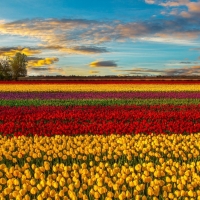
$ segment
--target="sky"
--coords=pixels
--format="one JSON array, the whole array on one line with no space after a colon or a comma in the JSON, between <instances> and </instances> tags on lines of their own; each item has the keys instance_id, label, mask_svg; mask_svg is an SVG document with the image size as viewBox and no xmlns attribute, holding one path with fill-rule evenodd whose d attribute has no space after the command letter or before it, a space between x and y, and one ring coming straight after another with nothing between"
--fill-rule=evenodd
<instances>
[{"instance_id":1,"label":"sky","mask_svg":"<svg viewBox=\"0 0 200 200\"><path fill-rule=\"evenodd\" d=\"M27 68L28 76L36 76L40 75L49 76L59 75L66 76L74 75L83 76L104 76L108 75L127 76L155 76L200 75L200 0L103 0L99 1L91 0L47 0L43 1L39 0L7 0L5 1L0 1L0 59L6 59L6 57L12 57L18 52L26 54L28 59L28 64Z\"/></svg>"}]
</instances>

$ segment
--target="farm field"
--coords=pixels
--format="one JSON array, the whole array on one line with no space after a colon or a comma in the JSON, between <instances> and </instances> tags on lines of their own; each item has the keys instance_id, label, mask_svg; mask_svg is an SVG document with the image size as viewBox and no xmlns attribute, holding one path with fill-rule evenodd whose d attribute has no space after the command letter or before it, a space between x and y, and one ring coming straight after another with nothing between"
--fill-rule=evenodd
<instances>
[{"instance_id":1,"label":"farm field","mask_svg":"<svg viewBox=\"0 0 200 200\"><path fill-rule=\"evenodd\" d=\"M102 200L123 199L149 200L174 199L200 199L200 81L147 81L143 82L131 81L67 81L63 82L49 81L20 81L16 82L0 82L0 199L24 199L28 200L39 199L70 199L74 200L83 199L98 199Z\"/></svg>"}]
</instances>

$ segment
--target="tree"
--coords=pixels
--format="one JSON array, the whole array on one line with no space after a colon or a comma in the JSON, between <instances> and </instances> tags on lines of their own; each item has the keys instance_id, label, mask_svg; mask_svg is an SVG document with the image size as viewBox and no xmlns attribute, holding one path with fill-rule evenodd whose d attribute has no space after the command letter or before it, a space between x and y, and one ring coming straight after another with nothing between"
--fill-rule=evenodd
<instances>
[{"instance_id":1,"label":"tree","mask_svg":"<svg viewBox=\"0 0 200 200\"><path fill-rule=\"evenodd\" d=\"M9 58L7 57L4 59L0 60L0 80L10 80L12 76L12 72L11 67L9 63Z\"/></svg>"},{"instance_id":2,"label":"tree","mask_svg":"<svg viewBox=\"0 0 200 200\"><path fill-rule=\"evenodd\" d=\"M27 75L27 71L26 67L28 62L27 57L25 54L22 54L18 52L19 53L16 53L14 57L11 59L10 60L10 65L12 69L12 76L15 81L16 79L17 81L18 77L23 77Z\"/></svg>"}]
</instances>

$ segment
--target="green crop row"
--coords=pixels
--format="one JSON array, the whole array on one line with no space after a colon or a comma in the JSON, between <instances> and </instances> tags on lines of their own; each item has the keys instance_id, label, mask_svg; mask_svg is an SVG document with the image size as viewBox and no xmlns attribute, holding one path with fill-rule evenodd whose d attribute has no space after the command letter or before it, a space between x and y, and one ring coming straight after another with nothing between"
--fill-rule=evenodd
<instances>
[{"instance_id":1,"label":"green crop row","mask_svg":"<svg viewBox=\"0 0 200 200\"><path fill-rule=\"evenodd\" d=\"M162 104L181 105L196 104L200 104L200 99L82 99L76 100L72 99L68 100L63 100L53 99L49 100L33 99L20 99L18 100L0 100L0 106L32 106L30 105L37 106L45 105L52 106L63 106L82 105L100 105L104 106L117 105L157 105Z\"/></svg>"}]
</instances>

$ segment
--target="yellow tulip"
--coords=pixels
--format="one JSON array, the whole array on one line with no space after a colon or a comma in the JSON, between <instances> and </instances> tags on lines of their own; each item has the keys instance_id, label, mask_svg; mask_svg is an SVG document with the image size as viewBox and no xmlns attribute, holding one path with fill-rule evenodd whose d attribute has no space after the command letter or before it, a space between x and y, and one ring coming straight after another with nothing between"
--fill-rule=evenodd
<instances>
[{"instance_id":1,"label":"yellow tulip","mask_svg":"<svg viewBox=\"0 0 200 200\"><path fill-rule=\"evenodd\" d=\"M167 175L166 180L167 184L169 182L171 182L171 180Z\"/></svg>"},{"instance_id":2,"label":"yellow tulip","mask_svg":"<svg viewBox=\"0 0 200 200\"><path fill-rule=\"evenodd\" d=\"M4 194L7 195L12 191L11 189L7 187L7 188L4 189Z\"/></svg>"},{"instance_id":3,"label":"yellow tulip","mask_svg":"<svg viewBox=\"0 0 200 200\"><path fill-rule=\"evenodd\" d=\"M20 195L23 196L27 193L27 190L25 189L20 189L19 192Z\"/></svg>"},{"instance_id":4,"label":"yellow tulip","mask_svg":"<svg viewBox=\"0 0 200 200\"><path fill-rule=\"evenodd\" d=\"M30 191L31 194L35 195L37 193L38 189L36 187L32 187Z\"/></svg>"},{"instance_id":5,"label":"yellow tulip","mask_svg":"<svg viewBox=\"0 0 200 200\"><path fill-rule=\"evenodd\" d=\"M51 197L55 197L56 192L54 189L50 190L49 196L50 195Z\"/></svg>"},{"instance_id":6,"label":"yellow tulip","mask_svg":"<svg viewBox=\"0 0 200 200\"><path fill-rule=\"evenodd\" d=\"M78 188L76 189L80 188L80 181L78 179L74 184L75 188Z\"/></svg>"},{"instance_id":7,"label":"yellow tulip","mask_svg":"<svg viewBox=\"0 0 200 200\"><path fill-rule=\"evenodd\" d=\"M42 188L43 188L41 184L37 184L37 186L38 190L42 190Z\"/></svg>"},{"instance_id":8,"label":"yellow tulip","mask_svg":"<svg viewBox=\"0 0 200 200\"><path fill-rule=\"evenodd\" d=\"M94 196L97 200L98 198L99 200L100 196L99 192L95 191L94 194Z\"/></svg>"},{"instance_id":9,"label":"yellow tulip","mask_svg":"<svg viewBox=\"0 0 200 200\"><path fill-rule=\"evenodd\" d=\"M141 168L142 168L140 164L138 164L135 166L135 170L138 172L141 172Z\"/></svg>"},{"instance_id":10,"label":"yellow tulip","mask_svg":"<svg viewBox=\"0 0 200 200\"><path fill-rule=\"evenodd\" d=\"M107 197L112 198L114 196L113 192L109 191L107 193Z\"/></svg>"},{"instance_id":11,"label":"yellow tulip","mask_svg":"<svg viewBox=\"0 0 200 200\"><path fill-rule=\"evenodd\" d=\"M177 190L173 193L178 197L180 197L181 196L181 192L178 190Z\"/></svg>"},{"instance_id":12,"label":"yellow tulip","mask_svg":"<svg viewBox=\"0 0 200 200\"><path fill-rule=\"evenodd\" d=\"M180 183L180 184L177 185L177 187L180 191L181 190L184 188L184 185Z\"/></svg>"},{"instance_id":13,"label":"yellow tulip","mask_svg":"<svg viewBox=\"0 0 200 200\"><path fill-rule=\"evenodd\" d=\"M88 179L88 185L91 186L94 184L93 180L92 179Z\"/></svg>"},{"instance_id":14,"label":"yellow tulip","mask_svg":"<svg viewBox=\"0 0 200 200\"><path fill-rule=\"evenodd\" d=\"M112 198L110 197L106 197L105 200L112 200Z\"/></svg>"},{"instance_id":15,"label":"yellow tulip","mask_svg":"<svg viewBox=\"0 0 200 200\"><path fill-rule=\"evenodd\" d=\"M46 186L46 181L45 180L41 180L40 183L41 186L44 187Z\"/></svg>"},{"instance_id":16,"label":"yellow tulip","mask_svg":"<svg viewBox=\"0 0 200 200\"><path fill-rule=\"evenodd\" d=\"M145 177L144 180L145 183L148 183L152 181L152 179L149 175L149 177Z\"/></svg>"},{"instance_id":17,"label":"yellow tulip","mask_svg":"<svg viewBox=\"0 0 200 200\"><path fill-rule=\"evenodd\" d=\"M85 190L89 187L85 184L82 184L82 189Z\"/></svg>"},{"instance_id":18,"label":"yellow tulip","mask_svg":"<svg viewBox=\"0 0 200 200\"><path fill-rule=\"evenodd\" d=\"M97 185L100 187L104 185L103 184L102 181L97 181Z\"/></svg>"},{"instance_id":19,"label":"yellow tulip","mask_svg":"<svg viewBox=\"0 0 200 200\"><path fill-rule=\"evenodd\" d=\"M189 198L190 197L194 197L195 196L195 192L194 192L190 190L188 193Z\"/></svg>"},{"instance_id":20,"label":"yellow tulip","mask_svg":"<svg viewBox=\"0 0 200 200\"><path fill-rule=\"evenodd\" d=\"M169 199L174 199L174 194L173 193L169 193L168 195Z\"/></svg>"},{"instance_id":21,"label":"yellow tulip","mask_svg":"<svg viewBox=\"0 0 200 200\"><path fill-rule=\"evenodd\" d=\"M154 167L151 167L150 166L149 171L153 173L155 171Z\"/></svg>"},{"instance_id":22,"label":"yellow tulip","mask_svg":"<svg viewBox=\"0 0 200 200\"><path fill-rule=\"evenodd\" d=\"M129 200L132 196L132 195L127 189L126 191L126 196Z\"/></svg>"},{"instance_id":23,"label":"yellow tulip","mask_svg":"<svg viewBox=\"0 0 200 200\"><path fill-rule=\"evenodd\" d=\"M71 184L72 182L71 178L68 178L67 180L67 184Z\"/></svg>"},{"instance_id":24,"label":"yellow tulip","mask_svg":"<svg viewBox=\"0 0 200 200\"><path fill-rule=\"evenodd\" d=\"M31 179L30 182L30 183L32 186L36 185L36 183L35 179Z\"/></svg>"},{"instance_id":25,"label":"yellow tulip","mask_svg":"<svg viewBox=\"0 0 200 200\"><path fill-rule=\"evenodd\" d=\"M65 195L65 194L64 190L60 190L58 195L61 197L64 197Z\"/></svg>"},{"instance_id":26,"label":"yellow tulip","mask_svg":"<svg viewBox=\"0 0 200 200\"><path fill-rule=\"evenodd\" d=\"M24 198L24 200L31 200L30 196L27 194L26 194Z\"/></svg>"},{"instance_id":27,"label":"yellow tulip","mask_svg":"<svg viewBox=\"0 0 200 200\"><path fill-rule=\"evenodd\" d=\"M59 185L58 186L58 182L53 181L52 184L53 187L57 189Z\"/></svg>"},{"instance_id":28,"label":"yellow tulip","mask_svg":"<svg viewBox=\"0 0 200 200\"><path fill-rule=\"evenodd\" d=\"M118 198L121 200L126 199L126 195L124 191L122 191L121 195L120 193Z\"/></svg>"},{"instance_id":29,"label":"yellow tulip","mask_svg":"<svg viewBox=\"0 0 200 200\"><path fill-rule=\"evenodd\" d=\"M147 200L147 197L146 196L142 196L142 199L140 200Z\"/></svg>"},{"instance_id":30,"label":"yellow tulip","mask_svg":"<svg viewBox=\"0 0 200 200\"><path fill-rule=\"evenodd\" d=\"M14 185L19 185L19 180L18 179L14 179L14 183L13 181Z\"/></svg>"},{"instance_id":31,"label":"yellow tulip","mask_svg":"<svg viewBox=\"0 0 200 200\"><path fill-rule=\"evenodd\" d=\"M151 196L154 195L154 192L152 187L148 187L147 193L149 193L147 194Z\"/></svg>"},{"instance_id":32,"label":"yellow tulip","mask_svg":"<svg viewBox=\"0 0 200 200\"><path fill-rule=\"evenodd\" d=\"M31 167L34 171L36 167L36 165L34 164L32 164Z\"/></svg>"}]
</instances>

